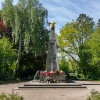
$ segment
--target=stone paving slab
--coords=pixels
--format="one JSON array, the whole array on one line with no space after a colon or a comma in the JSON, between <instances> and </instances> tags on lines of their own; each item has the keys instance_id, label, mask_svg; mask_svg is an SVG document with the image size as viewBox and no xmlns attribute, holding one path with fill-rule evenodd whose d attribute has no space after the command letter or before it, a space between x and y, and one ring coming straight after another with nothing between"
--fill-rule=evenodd
<instances>
[{"instance_id":1,"label":"stone paving slab","mask_svg":"<svg viewBox=\"0 0 100 100\"><path fill-rule=\"evenodd\" d=\"M85 84L96 85L100 85L100 81L75 81L76 83Z\"/></svg>"},{"instance_id":2,"label":"stone paving slab","mask_svg":"<svg viewBox=\"0 0 100 100\"><path fill-rule=\"evenodd\" d=\"M29 82L28 82L18 87L19 89L24 88L22 89L30 88L28 89L37 88L88 88L86 86L82 86L82 84L78 83L49 83L51 84L45 83L41 83L37 81L33 82L35 81L31 81Z\"/></svg>"},{"instance_id":3,"label":"stone paving slab","mask_svg":"<svg viewBox=\"0 0 100 100\"><path fill-rule=\"evenodd\" d=\"M29 90L30 89L22 90L15 90L14 93L18 93L17 92L21 95L23 95L24 99L25 100L86 100L87 97L91 90L94 89L100 92L100 85L87 85L87 88L81 88L83 89L79 88L78 89L76 88L36 88ZM11 84L13 83L8 84L4 84L0 85L0 93L4 92L5 93L12 93L12 89L16 88L17 87L26 83L27 82L23 82L21 83L17 83ZM90 84L96 83L100 83L100 81L77 81L75 82L82 83L92 83Z\"/></svg>"}]
</instances>

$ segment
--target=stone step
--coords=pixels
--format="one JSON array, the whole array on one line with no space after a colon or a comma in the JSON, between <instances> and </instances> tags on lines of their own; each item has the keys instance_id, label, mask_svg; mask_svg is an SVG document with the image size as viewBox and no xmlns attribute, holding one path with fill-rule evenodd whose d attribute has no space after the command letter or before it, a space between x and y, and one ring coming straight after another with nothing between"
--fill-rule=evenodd
<instances>
[{"instance_id":1,"label":"stone step","mask_svg":"<svg viewBox=\"0 0 100 100\"><path fill-rule=\"evenodd\" d=\"M25 85L17 87L20 89L21 87L21 89L24 88L30 88L28 89L33 88L88 88L85 86L55 86L57 85L53 86L50 85L46 86L41 86L43 85L39 86L23 86Z\"/></svg>"},{"instance_id":2,"label":"stone step","mask_svg":"<svg viewBox=\"0 0 100 100\"><path fill-rule=\"evenodd\" d=\"M57 84L59 83L55 84L56 83L52 84L54 83L48 84L43 84L39 83L41 84L24 84L24 86L83 86L81 84L77 84L73 83L74 84L71 83L67 84L69 83L65 84L61 84L63 83L59 84L61 83Z\"/></svg>"},{"instance_id":3,"label":"stone step","mask_svg":"<svg viewBox=\"0 0 100 100\"><path fill-rule=\"evenodd\" d=\"M17 87L20 88L87 88L87 87L81 84L77 83L49 83L51 84L43 83L35 82L29 81L31 82L25 83L24 85Z\"/></svg>"}]
</instances>

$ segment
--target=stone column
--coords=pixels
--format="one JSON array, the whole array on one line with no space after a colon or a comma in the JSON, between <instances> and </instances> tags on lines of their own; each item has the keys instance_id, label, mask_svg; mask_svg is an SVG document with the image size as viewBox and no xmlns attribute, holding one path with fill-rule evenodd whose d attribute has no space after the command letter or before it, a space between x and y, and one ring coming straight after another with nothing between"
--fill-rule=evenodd
<instances>
[{"instance_id":1,"label":"stone column","mask_svg":"<svg viewBox=\"0 0 100 100\"><path fill-rule=\"evenodd\" d=\"M56 44L55 31L55 22L51 22L50 25L50 32L49 37L48 50L47 58L46 65L46 70L50 72L51 71L53 71L58 70L59 72L59 68L57 56L57 49Z\"/></svg>"}]
</instances>

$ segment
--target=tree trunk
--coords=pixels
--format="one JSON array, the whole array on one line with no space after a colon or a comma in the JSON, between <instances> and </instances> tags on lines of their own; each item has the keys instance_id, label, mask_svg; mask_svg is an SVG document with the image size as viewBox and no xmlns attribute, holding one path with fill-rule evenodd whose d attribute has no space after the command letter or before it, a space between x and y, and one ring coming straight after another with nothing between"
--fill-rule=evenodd
<instances>
[{"instance_id":1,"label":"tree trunk","mask_svg":"<svg viewBox=\"0 0 100 100\"><path fill-rule=\"evenodd\" d=\"M20 35L19 40L19 44L18 53L18 57L16 62L16 66L13 72L13 76L14 78L18 76L19 64L20 59L21 55L21 51L22 39L22 35L20 33L19 37Z\"/></svg>"}]
</instances>

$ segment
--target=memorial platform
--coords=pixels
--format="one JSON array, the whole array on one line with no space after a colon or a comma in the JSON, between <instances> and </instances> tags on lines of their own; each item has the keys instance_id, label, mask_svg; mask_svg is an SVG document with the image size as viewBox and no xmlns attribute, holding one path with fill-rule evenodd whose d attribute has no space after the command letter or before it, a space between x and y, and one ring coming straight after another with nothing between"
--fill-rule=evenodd
<instances>
[{"instance_id":1,"label":"memorial platform","mask_svg":"<svg viewBox=\"0 0 100 100\"><path fill-rule=\"evenodd\" d=\"M17 89L26 89L39 88L87 88L87 87L81 84L77 83L52 83L48 84L43 82L40 82L40 80L34 80L36 81L31 81L24 84L18 87Z\"/></svg>"}]
</instances>

